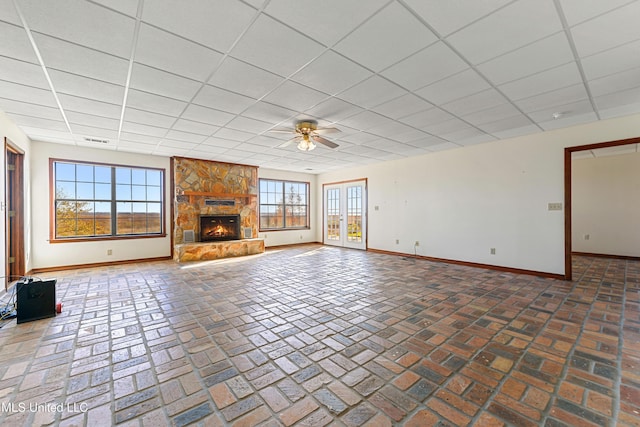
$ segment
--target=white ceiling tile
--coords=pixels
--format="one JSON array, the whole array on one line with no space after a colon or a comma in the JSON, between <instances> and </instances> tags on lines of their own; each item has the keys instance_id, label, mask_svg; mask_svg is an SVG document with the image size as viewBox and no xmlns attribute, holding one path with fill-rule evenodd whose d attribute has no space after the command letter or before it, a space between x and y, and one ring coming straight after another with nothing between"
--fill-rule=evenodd
<instances>
[{"instance_id":1,"label":"white ceiling tile","mask_svg":"<svg viewBox=\"0 0 640 427\"><path fill-rule=\"evenodd\" d=\"M53 120L11 113L7 113L7 117L8 116L19 125L22 126L33 127L45 130L64 131L68 130L65 123L62 121Z\"/></svg>"},{"instance_id":2,"label":"white ceiling tile","mask_svg":"<svg viewBox=\"0 0 640 427\"><path fill-rule=\"evenodd\" d=\"M325 0L320 8L314 0L281 0L269 2L265 12L295 28L299 31L327 46L331 46L334 44L386 3L386 0L369 0L365 2L352 2L340 0ZM312 17L311 22L309 14L312 10Z\"/></svg>"},{"instance_id":3,"label":"white ceiling tile","mask_svg":"<svg viewBox=\"0 0 640 427\"><path fill-rule=\"evenodd\" d=\"M403 143L410 143L413 141L421 140L428 136L424 131L416 129L411 129L405 132L399 132L395 134L390 136L389 138Z\"/></svg>"},{"instance_id":4,"label":"white ceiling tile","mask_svg":"<svg viewBox=\"0 0 640 427\"><path fill-rule=\"evenodd\" d=\"M597 97L594 100L599 111L606 110L621 106L632 104L640 104L640 86L632 89L626 90Z\"/></svg>"},{"instance_id":5,"label":"white ceiling tile","mask_svg":"<svg viewBox=\"0 0 640 427\"><path fill-rule=\"evenodd\" d=\"M266 133L268 134L260 135L250 139L248 142L252 144L264 147L272 148L278 145L282 144L283 140L276 137L268 136L272 134Z\"/></svg>"},{"instance_id":6,"label":"white ceiling tile","mask_svg":"<svg viewBox=\"0 0 640 427\"><path fill-rule=\"evenodd\" d=\"M640 39L640 26L637 24L640 16L640 1L636 1L625 6L571 28L571 32L574 40L577 51L580 56L588 56L609 49L619 46L626 43Z\"/></svg>"},{"instance_id":7,"label":"white ceiling tile","mask_svg":"<svg viewBox=\"0 0 640 427\"><path fill-rule=\"evenodd\" d=\"M211 85L224 88L231 91L257 99L262 97L266 94L271 91L284 81L282 77L262 69L235 59L228 56L209 81Z\"/></svg>"},{"instance_id":8,"label":"white ceiling tile","mask_svg":"<svg viewBox=\"0 0 640 427\"><path fill-rule=\"evenodd\" d=\"M134 62L133 66L130 84L131 88L162 96L189 102L201 87L202 83L172 74Z\"/></svg>"},{"instance_id":9,"label":"white ceiling tile","mask_svg":"<svg viewBox=\"0 0 640 427\"><path fill-rule=\"evenodd\" d=\"M590 80L605 76L614 73L634 68L640 67L640 40L634 42L628 43L617 47L582 59L581 62L587 79Z\"/></svg>"},{"instance_id":10,"label":"white ceiling tile","mask_svg":"<svg viewBox=\"0 0 640 427\"><path fill-rule=\"evenodd\" d=\"M22 101L52 107L57 107L54 96L50 90L41 89L1 80L0 81L0 97L17 101Z\"/></svg>"},{"instance_id":11,"label":"white ceiling tile","mask_svg":"<svg viewBox=\"0 0 640 427\"><path fill-rule=\"evenodd\" d=\"M469 114L461 116L464 120L472 124L477 125L493 122L503 119L515 116L520 115L519 110L511 104L507 103L505 104L501 104L497 106L485 109Z\"/></svg>"},{"instance_id":12,"label":"white ceiling tile","mask_svg":"<svg viewBox=\"0 0 640 427\"><path fill-rule=\"evenodd\" d=\"M132 89L128 91L127 106L138 109L144 110L176 117L179 116L186 106L187 104L184 102L169 98Z\"/></svg>"},{"instance_id":13,"label":"white ceiling tile","mask_svg":"<svg viewBox=\"0 0 640 427\"><path fill-rule=\"evenodd\" d=\"M53 36L60 39L76 42L94 49L128 59L131 49L131 42L134 32L136 20L87 1L79 0L65 0L64 5L57 2L43 2L36 0L21 0L19 6L31 31Z\"/></svg>"},{"instance_id":14,"label":"white ceiling tile","mask_svg":"<svg viewBox=\"0 0 640 427\"><path fill-rule=\"evenodd\" d=\"M377 72L412 54L436 41L436 36L407 10L396 2L392 2L386 7L338 43L333 49L353 59L360 64Z\"/></svg>"},{"instance_id":15,"label":"white ceiling tile","mask_svg":"<svg viewBox=\"0 0 640 427\"><path fill-rule=\"evenodd\" d=\"M45 65L47 68L65 71L78 75L88 77L123 86L125 85L128 71L128 61L114 56L60 40L38 34L34 34L33 36L37 44Z\"/></svg>"},{"instance_id":16,"label":"white ceiling tile","mask_svg":"<svg viewBox=\"0 0 640 427\"><path fill-rule=\"evenodd\" d=\"M396 85L376 75L337 95L339 98L349 102L363 107L368 108L384 103L390 100L403 95L407 93L407 91Z\"/></svg>"},{"instance_id":17,"label":"white ceiling tile","mask_svg":"<svg viewBox=\"0 0 640 427\"><path fill-rule=\"evenodd\" d=\"M2 43L0 43L0 55L32 63L37 64L38 60L32 48L25 30L20 26L12 25L4 22L0 22L0 34L2 34ZM13 2L9 1L10 4L2 8L3 14L3 19L6 18L4 14L13 12Z\"/></svg>"},{"instance_id":18,"label":"white ceiling tile","mask_svg":"<svg viewBox=\"0 0 640 427\"><path fill-rule=\"evenodd\" d=\"M474 64L478 64L562 30L562 26L556 11L553 0L519 0L472 24L448 37L447 39L454 47Z\"/></svg>"},{"instance_id":19,"label":"white ceiling tile","mask_svg":"<svg viewBox=\"0 0 640 427\"><path fill-rule=\"evenodd\" d=\"M404 118L400 119L400 121L414 127L422 130L425 126L429 126L437 123L446 121L450 120L454 118L454 116L447 112L439 108L433 108L428 110L419 112Z\"/></svg>"},{"instance_id":20,"label":"white ceiling tile","mask_svg":"<svg viewBox=\"0 0 640 427\"><path fill-rule=\"evenodd\" d=\"M631 102L624 104L616 104L608 108L598 108L599 115L601 119L606 119L624 116L635 114L640 110L640 102Z\"/></svg>"},{"instance_id":21,"label":"white ceiling tile","mask_svg":"<svg viewBox=\"0 0 640 427\"><path fill-rule=\"evenodd\" d=\"M150 66L203 82L207 80L212 72L217 68L223 55L218 52L145 24L141 24L139 32L139 36L135 54L135 61Z\"/></svg>"},{"instance_id":22,"label":"white ceiling tile","mask_svg":"<svg viewBox=\"0 0 640 427\"><path fill-rule=\"evenodd\" d=\"M582 100L574 102L555 106L546 108L537 111L526 113L535 123L542 124L548 122L554 121L562 123L573 123L571 117L594 113L590 100ZM561 115L559 119L554 118L554 113L560 113ZM563 127L561 126L547 127L545 129L552 128Z\"/></svg>"},{"instance_id":23,"label":"white ceiling tile","mask_svg":"<svg viewBox=\"0 0 640 427\"><path fill-rule=\"evenodd\" d=\"M117 119L120 117L121 111L120 105L112 104L94 100L74 96L63 94L58 94L58 97L65 111L74 111L81 112L98 116L102 116Z\"/></svg>"},{"instance_id":24,"label":"white ceiling tile","mask_svg":"<svg viewBox=\"0 0 640 427\"><path fill-rule=\"evenodd\" d=\"M496 138L483 132L480 130L473 128L462 130L454 133L442 136L443 138L455 143L459 144L463 146L468 146L477 144L496 140Z\"/></svg>"},{"instance_id":25,"label":"white ceiling tile","mask_svg":"<svg viewBox=\"0 0 640 427\"><path fill-rule=\"evenodd\" d=\"M308 113L315 117L321 118L332 122L336 122L364 111L364 109L355 105L336 98L331 98L324 101L312 108L306 111Z\"/></svg>"},{"instance_id":26,"label":"white ceiling tile","mask_svg":"<svg viewBox=\"0 0 640 427\"><path fill-rule=\"evenodd\" d=\"M154 0L145 2L142 19L147 22L189 39L205 45L222 52L226 52L240 35L253 18L256 12L253 8L237 0L218 0L214 2L203 0L184 2L177 0Z\"/></svg>"},{"instance_id":27,"label":"white ceiling tile","mask_svg":"<svg viewBox=\"0 0 640 427\"><path fill-rule=\"evenodd\" d=\"M176 117L151 112L128 107L125 110L124 120L127 121L146 125L169 129L176 120Z\"/></svg>"},{"instance_id":28,"label":"white ceiling tile","mask_svg":"<svg viewBox=\"0 0 640 427\"><path fill-rule=\"evenodd\" d=\"M235 115L230 113L197 105L190 104L183 113L181 117L186 119L203 123L216 126L222 126L229 122Z\"/></svg>"},{"instance_id":29,"label":"white ceiling tile","mask_svg":"<svg viewBox=\"0 0 640 427\"><path fill-rule=\"evenodd\" d=\"M132 17L136 17L139 0L134 1L128 0L91 0L95 3L98 3L104 6Z\"/></svg>"},{"instance_id":30,"label":"white ceiling tile","mask_svg":"<svg viewBox=\"0 0 640 427\"><path fill-rule=\"evenodd\" d=\"M67 118L73 129L76 124L93 127L105 129L118 130L119 124L119 120L111 118L97 116L76 112L71 111L67 111L66 114Z\"/></svg>"},{"instance_id":31,"label":"white ceiling tile","mask_svg":"<svg viewBox=\"0 0 640 427\"><path fill-rule=\"evenodd\" d=\"M460 72L468 67L467 63L442 42L438 42L390 67L381 74L409 90L415 90L419 88L430 84L447 77L452 74Z\"/></svg>"},{"instance_id":32,"label":"white ceiling tile","mask_svg":"<svg viewBox=\"0 0 640 427\"><path fill-rule=\"evenodd\" d=\"M442 142L444 143L432 145L428 147L428 151L435 152L448 150L460 148L461 146L452 142Z\"/></svg>"},{"instance_id":33,"label":"white ceiling tile","mask_svg":"<svg viewBox=\"0 0 640 427\"><path fill-rule=\"evenodd\" d=\"M446 1L438 0L406 0L406 2L411 8L434 28L440 35L445 36L491 13L501 7L507 4L511 0L485 0L481 1L451 0Z\"/></svg>"},{"instance_id":34,"label":"white ceiling tile","mask_svg":"<svg viewBox=\"0 0 640 427\"><path fill-rule=\"evenodd\" d=\"M328 98L327 94L311 89L307 87L291 81L286 81L285 83L277 88L265 97L264 96L264 101L289 109L297 111L303 111L316 105L323 100Z\"/></svg>"},{"instance_id":35,"label":"white ceiling tile","mask_svg":"<svg viewBox=\"0 0 640 427\"><path fill-rule=\"evenodd\" d=\"M477 69L486 77L495 84L498 85L521 78L574 61L574 57L564 31L553 35L516 50L500 56L482 64L478 65Z\"/></svg>"},{"instance_id":36,"label":"white ceiling tile","mask_svg":"<svg viewBox=\"0 0 640 427\"><path fill-rule=\"evenodd\" d=\"M499 88L505 95L511 99L516 100L527 98L537 94L551 91L576 84L581 82L581 76L575 63L572 62L552 69L499 86Z\"/></svg>"},{"instance_id":37,"label":"white ceiling tile","mask_svg":"<svg viewBox=\"0 0 640 427\"><path fill-rule=\"evenodd\" d=\"M231 113L238 114L254 103L256 101L251 98L209 85L205 85L198 93L194 99L193 103L203 106L217 109Z\"/></svg>"},{"instance_id":38,"label":"white ceiling tile","mask_svg":"<svg viewBox=\"0 0 640 427\"><path fill-rule=\"evenodd\" d=\"M496 132L503 132L509 130L515 129L519 129L531 126L533 123L528 117L521 114L516 115L500 119L491 122L487 122L478 125L478 128L490 134L495 135Z\"/></svg>"},{"instance_id":39,"label":"white ceiling tile","mask_svg":"<svg viewBox=\"0 0 640 427\"><path fill-rule=\"evenodd\" d=\"M526 135L530 135L538 133L542 131L540 127L534 124L531 124L516 128L509 128L502 130L495 130L491 133L497 138L504 139L513 138Z\"/></svg>"},{"instance_id":40,"label":"white ceiling tile","mask_svg":"<svg viewBox=\"0 0 640 427\"><path fill-rule=\"evenodd\" d=\"M32 141L41 141L57 143L70 144L75 145L75 141L73 135L66 129L62 131L56 131L48 129L44 129L22 125L20 126L23 131L29 135Z\"/></svg>"},{"instance_id":41,"label":"white ceiling tile","mask_svg":"<svg viewBox=\"0 0 640 427\"><path fill-rule=\"evenodd\" d=\"M278 74L282 76L289 76L311 60L322 53L323 49L321 45L265 15L261 15L243 36L231 52L231 56Z\"/></svg>"},{"instance_id":42,"label":"white ceiling tile","mask_svg":"<svg viewBox=\"0 0 640 427\"><path fill-rule=\"evenodd\" d=\"M239 116L231 120L226 126L227 127L232 129L248 131L248 132L261 133L267 130L272 127L271 123L261 121L245 117Z\"/></svg>"},{"instance_id":43,"label":"white ceiling tile","mask_svg":"<svg viewBox=\"0 0 640 427\"><path fill-rule=\"evenodd\" d=\"M562 128L583 124L595 121L597 118L596 114L592 112L593 113L587 113L580 115L576 115L568 116L565 118L557 120L553 120L539 123L542 128L546 131Z\"/></svg>"},{"instance_id":44,"label":"white ceiling tile","mask_svg":"<svg viewBox=\"0 0 640 427\"><path fill-rule=\"evenodd\" d=\"M339 139L340 144L342 144L341 151L343 151L347 148L353 145L354 146L360 145L377 140L381 137L367 132L359 132L357 133L353 133ZM343 142L348 142L348 145L343 144Z\"/></svg>"},{"instance_id":45,"label":"white ceiling tile","mask_svg":"<svg viewBox=\"0 0 640 427\"><path fill-rule=\"evenodd\" d=\"M150 145L156 145L160 140L160 138L152 136L134 133L124 132L120 132L120 142L126 141L133 142L141 144Z\"/></svg>"},{"instance_id":46,"label":"white ceiling tile","mask_svg":"<svg viewBox=\"0 0 640 427\"><path fill-rule=\"evenodd\" d=\"M222 128L217 131L213 137L223 139L236 141L243 142L247 141L256 135L254 134L233 129L227 128Z\"/></svg>"},{"instance_id":47,"label":"white ceiling tile","mask_svg":"<svg viewBox=\"0 0 640 427\"><path fill-rule=\"evenodd\" d=\"M1 110L7 113L13 113L21 115L28 115L59 121L63 121L63 118L59 108L33 104L25 102L1 98L0 99L0 110Z\"/></svg>"},{"instance_id":48,"label":"white ceiling tile","mask_svg":"<svg viewBox=\"0 0 640 427\"><path fill-rule=\"evenodd\" d=\"M166 128L151 126L143 124L124 121L122 127L122 131L135 134L140 134L155 137L161 138L166 134L167 130Z\"/></svg>"},{"instance_id":49,"label":"white ceiling tile","mask_svg":"<svg viewBox=\"0 0 640 427\"><path fill-rule=\"evenodd\" d=\"M234 151L238 150L251 153L264 153L266 149L265 148L264 146L256 145L249 143L243 143L234 148Z\"/></svg>"},{"instance_id":50,"label":"white ceiling tile","mask_svg":"<svg viewBox=\"0 0 640 427\"><path fill-rule=\"evenodd\" d=\"M11 0L0 0L0 9L2 12L2 20L8 23L19 25L22 25L21 20L15 8L14 2ZM0 33L5 34L0 31Z\"/></svg>"},{"instance_id":51,"label":"white ceiling tile","mask_svg":"<svg viewBox=\"0 0 640 427\"><path fill-rule=\"evenodd\" d=\"M327 51L294 75L291 79L307 86L329 94L333 95L342 91L371 76L372 73L359 65L332 51Z\"/></svg>"},{"instance_id":52,"label":"white ceiling tile","mask_svg":"<svg viewBox=\"0 0 640 427\"><path fill-rule=\"evenodd\" d=\"M385 116L394 119L407 116L415 113L433 108L434 105L410 93L409 93L384 103L372 108L372 110Z\"/></svg>"},{"instance_id":53,"label":"white ceiling tile","mask_svg":"<svg viewBox=\"0 0 640 427\"><path fill-rule=\"evenodd\" d=\"M270 123L273 125L289 119L294 116L297 112L278 106L260 101L247 108L242 114L243 116L266 122Z\"/></svg>"},{"instance_id":54,"label":"white ceiling tile","mask_svg":"<svg viewBox=\"0 0 640 427\"><path fill-rule=\"evenodd\" d=\"M588 97L584 84L577 84L556 90L542 93L528 98L516 101L515 104L526 113L539 110L546 108L570 103L588 98Z\"/></svg>"},{"instance_id":55,"label":"white ceiling tile","mask_svg":"<svg viewBox=\"0 0 640 427\"><path fill-rule=\"evenodd\" d=\"M471 126L458 118L455 118L450 120L426 126L423 126L423 130L435 136L443 137L445 139L443 136L444 135L462 131L471 128Z\"/></svg>"},{"instance_id":56,"label":"white ceiling tile","mask_svg":"<svg viewBox=\"0 0 640 427\"><path fill-rule=\"evenodd\" d=\"M106 139L114 141L116 140L118 135L116 130L112 130L76 124L71 124L71 128L77 140L81 140L85 137L100 139ZM95 146L97 143L91 143Z\"/></svg>"},{"instance_id":57,"label":"white ceiling tile","mask_svg":"<svg viewBox=\"0 0 640 427\"><path fill-rule=\"evenodd\" d=\"M590 81L589 86L592 96L596 97L624 90L640 87L640 68L636 68Z\"/></svg>"},{"instance_id":58,"label":"white ceiling tile","mask_svg":"<svg viewBox=\"0 0 640 427\"><path fill-rule=\"evenodd\" d=\"M560 4L569 26L573 26L577 24L597 16L624 5L630 3L630 0L609 0L605 1L599 0L560 0Z\"/></svg>"},{"instance_id":59,"label":"white ceiling tile","mask_svg":"<svg viewBox=\"0 0 640 427\"><path fill-rule=\"evenodd\" d=\"M442 108L453 114L458 116L467 115L474 112L497 106L505 103L508 101L499 92L494 89L489 89L470 96L447 103L442 105Z\"/></svg>"},{"instance_id":60,"label":"white ceiling tile","mask_svg":"<svg viewBox=\"0 0 640 427\"><path fill-rule=\"evenodd\" d=\"M214 136L206 139L200 146L209 146L223 148L228 149L233 148L239 145L241 143L238 141L225 139Z\"/></svg>"},{"instance_id":61,"label":"white ceiling tile","mask_svg":"<svg viewBox=\"0 0 640 427\"><path fill-rule=\"evenodd\" d=\"M3 80L44 89L49 89L49 85L42 69L39 65L12 59L0 56L0 78Z\"/></svg>"},{"instance_id":62,"label":"white ceiling tile","mask_svg":"<svg viewBox=\"0 0 640 427\"><path fill-rule=\"evenodd\" d=\"M414 92L418 95L437 105L439 105L467 96L480 92L490 87L489 83L476 72L472 69L468 69L464 71L439 81Z\"/></svg>"},{"instance_id":63,"label":"white ceiling tile","mask_svg":"<svg viewBox=\"0 0 640 427\"><path fill-rule=\"evenodd\" d=\"M369 111L365 111L356 115L340 120L338 124L343 124L354 129L366 131L371 127L379 125L381 123L387 122L390 120L374 112Z\"/></svg>"},{"instance_id":64,"label":"white ceiling tile","mask_svg":"<svg viewBox=\"0 0 640 427\"><path fill-rule=\"evenodd\" d=\"M106 82L65 72L50 69L48 72L55 89L58 94L66 94L78 97L102 101L113 104L121 104L124 97L124 86L121 86Z\"/></svg>"},{"instance_id":65,"label":"white ceiling tile","mask_svg":"<svg viewBox=\"0 0 640 427\"><path fill-rule=\"evenodd\" d=\"M165 137L167 139L175 140L184 142L188 142L198 144L204 141L207 137L206 135L202 135L193 133L185 132L172 129L168 131Z\"/></svg>"},{"instance_id":66,"label":"white ceiling tile","mask_svg":"<svg viewBox=\"0 0 640 427\"><path fill-rule=\"evenodd\" d=\"M180 131L193 133L208 136L216 132L219 128L218 126L214 126L203 123L188 120L184 119L180 119L173 125L172 129Z\"/></svg>"},{"instance_id":67,"label":"white ceiling tile","mask_svg":"<svg viewBox=\"0 0 640 427\"><path fill-rule=\"evenodd\" d=\"M386 137L386 138L395 139L396 136L411 132L421 132L409 126L399 122L387 119L386 120L370 127L367 130L367 132L378 135Z\"/></svg>"}]
</instances>

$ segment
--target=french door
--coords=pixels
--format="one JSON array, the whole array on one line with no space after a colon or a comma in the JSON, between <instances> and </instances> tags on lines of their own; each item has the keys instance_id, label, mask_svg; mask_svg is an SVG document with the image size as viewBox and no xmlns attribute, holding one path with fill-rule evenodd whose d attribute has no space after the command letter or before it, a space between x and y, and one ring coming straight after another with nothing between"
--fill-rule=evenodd
<instances>
[{"instance_id":1,"label":"french door","mask_svg":"<svg viewBox=\"0 0 640 427\"><path fill-rule=\"evenodd\" d=\"M324 184L324 244L366 250L367 200L366 202L367 180L360 180L340 183Z\"/></svg>"}]
</instances>

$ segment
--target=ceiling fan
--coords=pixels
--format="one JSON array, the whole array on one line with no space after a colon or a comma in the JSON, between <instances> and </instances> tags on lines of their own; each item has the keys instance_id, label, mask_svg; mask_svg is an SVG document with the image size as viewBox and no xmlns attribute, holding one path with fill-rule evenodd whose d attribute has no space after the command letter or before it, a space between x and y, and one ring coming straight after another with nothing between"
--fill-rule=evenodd
<instances>
[{"instance_id":1,"label":"ceiling fan","mask_svg":"<svg viewBox=\"0 0 640 427\"><path fill-rule=\"evenodd\" d=\"M268 132L281 133L292 133L296 135L295 137L278 146L278 148L285 147L294 142L297 142L297 148L302 151L312 151L316 146L316 142L330 148L335 148L339 145L319 135L321 134L341 132L336 128L318 128L316 120L301 120L295 123L295 129L273 129Z\"/></svg>"}]
</instances>

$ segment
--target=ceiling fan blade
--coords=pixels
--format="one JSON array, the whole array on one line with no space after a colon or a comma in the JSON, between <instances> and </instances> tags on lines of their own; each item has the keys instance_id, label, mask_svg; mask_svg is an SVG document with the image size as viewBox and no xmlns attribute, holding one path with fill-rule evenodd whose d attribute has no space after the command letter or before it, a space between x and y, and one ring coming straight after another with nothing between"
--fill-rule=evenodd
<instances>
[{"instance_id":1,"label":"ceiling fan blade","mask_svg":"<svg viewBox=\"0 0 640 427\"><path fill-rule=\"evenodd\" d=\"M278 148L283 148L290 145L290 144L295 142L299 142L302 138L301 136L297 136L297 137L292 138L277 146L275 147Z\"/></svg>"},{"instance_id":2,"label":"ceiling fan blade","mask_svg":"<svg viewBox=\"0 0 640 427\"><path fill-rule=\"evenodd\" d=\"M324 145L330 148L335 148L339 146L339 145L320 136L316 135L312 135L311 138L316 142Z\"/></svg>"},{"instance_id":3,"label":"ceiling fan blade","mask_svg":"<svg viewBox=\"0 0 640 427\"><path fill-rule=\"evenodd\" d=\"M315 130L314 133L321 134L335 133L342 132L337 128L319 128Z\"/></svg>"}]
</instances>

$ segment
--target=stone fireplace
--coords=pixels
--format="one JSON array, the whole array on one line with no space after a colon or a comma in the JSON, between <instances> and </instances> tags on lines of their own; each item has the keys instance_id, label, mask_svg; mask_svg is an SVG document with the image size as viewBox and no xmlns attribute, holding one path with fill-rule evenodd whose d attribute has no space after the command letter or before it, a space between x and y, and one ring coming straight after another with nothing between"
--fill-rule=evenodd
<instances>
[{"instance_id":1,"label":"stone fireplace","mask_svg":"<svg viewBox=\"0 0 640 427\"><path fill-rule=\"evenodd\" d=\"M239 240L241 238L240 229L240 215L200 215L200 242L211 241Z\"/></svg>"},{"instance_id":2,"label":"stone fireplace","mask_svg":"<svg viewBox=\"0 0 640 427\"><path fill-rule=\"evenodd\" d=\"M178 157L172 157L172 165L174 192L173 223L174 259L178 262L215 259L260 253L264 252L264 239L257 239L258 225L257 198L257 167L251 166Z\"/></svg>"}]
</instances>

